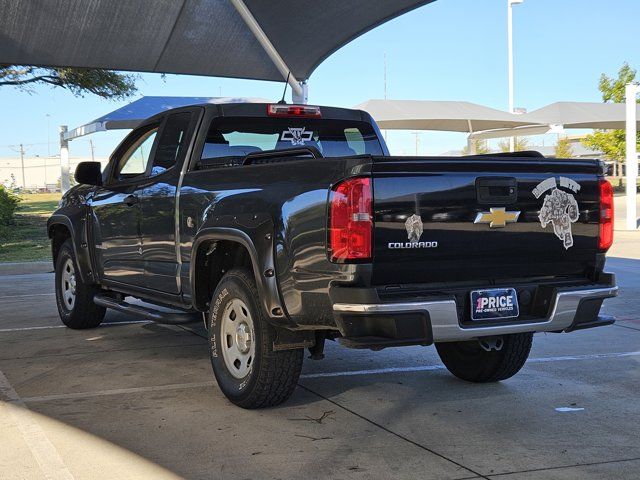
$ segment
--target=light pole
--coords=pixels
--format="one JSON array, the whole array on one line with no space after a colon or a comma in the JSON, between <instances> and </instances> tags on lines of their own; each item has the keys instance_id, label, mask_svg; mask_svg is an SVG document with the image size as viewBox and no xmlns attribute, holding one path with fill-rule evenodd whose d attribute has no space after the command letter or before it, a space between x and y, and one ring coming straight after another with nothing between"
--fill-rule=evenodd
<instances>
[{"instance_id":1,"label":"light pole","mask_svg":"<svg viewBox=\"0 0 640 480\"><path fill-rule=\"evenodd\" d=\"M61 185L61 192L66 193L70 189L69 162L69 140L65 138L69 128L65 125L61 125L59 128L60 142L60 159L61 175L60 179Z\"/></svg>"},{"instance_id":2,"label":"light pole","mask_svg":"<svg viewBox=\"0 0 640 480\"><path fill-rule=\"evenodd\" d=\"M50 114L45 114L45 115L47 119L47 157L44 164L44 182L45 190L47 187L47 168L48 160L49 162L51 156L50 147Z\"/></svg>"},{"instance_id":3,"label":"light pole","mask_svg":"<svg viewBox=\"0 0 640 480\"><path fill-rule=\"evenodd\" d=\"M23 144L20 144L17 149L16 146L9 146L9 148L19 153L20 157L21 164L22 184L22 188L23 194L26 190L26 182L25 171L24 156L26 152Z\"/></svg>"},{"instance_id":4,"label":"light pole","mask_svg":"<svg viewBox=\"0 0 640 480\"><path fill-rule=\"evenodd\" d=\"M507 0L507 22L508 44L508 78L509 112L514 114L514 84L513 61L513 43L512 20L512 9L513 5L521 4L525 0ZM509 139L510 151L513 152L515 148L515 139L512 135Z\"/></svg>"},{"instance_id":5,"label":"light pole","mask_svg":"<svg viewBox=\"0 0 640 480\"><path fill-rule=\"evenodd\" d=\"M632 83L627 85L625 90L626 110L626 180L627 214L626 225L627 229L633 231L637 230L637 217L636 202L637 188L638 166L638 158L636 145L637 121L637 96L640 91L640 87Z\"/></svg>"},{"instance_id":6,"label":"light pole","mask_svg":"<svg viewBox=\"0 0 640 480\"><path fill-rule=\"evenodd\" d=\"M384 99L386 102L387 98L387 55L386 50L383 55L384 71ZM387 137L387 131L385 128L384 133L384 137L386 143Z\"/></svg>"}]
</instances>

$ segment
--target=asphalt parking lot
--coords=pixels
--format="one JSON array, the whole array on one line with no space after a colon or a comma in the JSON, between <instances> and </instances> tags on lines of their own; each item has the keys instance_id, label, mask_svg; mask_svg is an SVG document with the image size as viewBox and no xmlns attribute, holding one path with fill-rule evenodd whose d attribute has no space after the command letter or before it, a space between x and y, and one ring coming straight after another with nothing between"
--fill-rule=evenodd
<instances>
[{"instance_id":1,"label":"asphalt parking lot","mask_svg":"<svg viewBox=\"0 0 640 480\"><path fill-rule=\"evenodd\" d=\"M287 404L270 410L244 411L228 403L214 383L202 329L197 326L183 328L142 322L109 312L104 325L94 330L74 331L61 327L54 304L53 275L43 266L4 268L0 280L0 479L144 478L305 478L536 479L601 478L634 479L640 478L640 387L640 252L637 235L619 233L607 269L617 273L622 295L606 302L604 311L619 318L615 326L560 335L537 334L530 361L517 376L500 384L474 385L456 380L443 369L433 347L390 349L379 352L347 350L330 343L325 361L307 361L296 393Z\"/></svg>"}]
</instances>

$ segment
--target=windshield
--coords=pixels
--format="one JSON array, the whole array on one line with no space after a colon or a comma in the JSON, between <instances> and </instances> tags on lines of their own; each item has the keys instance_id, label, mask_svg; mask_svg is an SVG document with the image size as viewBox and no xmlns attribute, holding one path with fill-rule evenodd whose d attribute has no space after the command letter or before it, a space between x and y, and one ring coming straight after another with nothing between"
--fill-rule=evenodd
<instances>
[{"instance_id":1,"label":"windshield","mask_svg":"<svg viewBox=\"0 0 640 480\"><path fill-rule=\"evenodd\" d=\"M367 154L374 155L383 155L382 148L373 128L369 123L339 120L296 118L273 118L227 117L214 119L211 123L201 157L202 160L220 159L220 160L244 156L256 152L306 147L315 147L326 157L335 157Z\"/></svg>"}]
</instances>

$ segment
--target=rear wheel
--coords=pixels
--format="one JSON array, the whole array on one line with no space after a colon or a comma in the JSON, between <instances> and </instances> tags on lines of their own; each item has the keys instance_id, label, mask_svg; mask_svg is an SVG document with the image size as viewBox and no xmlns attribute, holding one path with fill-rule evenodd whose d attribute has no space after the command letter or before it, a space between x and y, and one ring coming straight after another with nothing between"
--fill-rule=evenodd
<instances>
[{"instance_id":1,"label":"rear wheel","mask_svg":"<svg viewBox=\"0 0 640 480\"><path fill-rule=\"evenodd\" d=\"M483 339L470 341L437 343L436 348L439 355L446 368L455 376L466 381L481 383L494 382L504 380L513 376L523 367L529 355L532 344L533 333L519 333L494 338L489 341Z\"/></svg>"},{"instance_id":2,"label":"rear wheel","mask_svg":"<svg viewBox=\"0 0 640 480\"><path fill-rule=\"evenodd\" d=\"M80 277L71 240L67 239L61 247L56 260L55 271L55 284L56 302L61 320L67 327L75 329L84 329L97 327L102 321L106 312L105 308L96 305L93 301L93 297L99 291L96 287L83 283Z\"/></svg>"},{"instance_id":3,"label":"rear wheel","mask_svg":"<svg viewBox=\"0 0 640 480\"><path fill-rule=\"evenodd\" d=\"M276 337L276 329L268 323L261 307L258 302L259 296L253 275L248 269L234 269L225 274L214 293L207 321L209 335L210 357L214 373L221 390L230 401L241 407L251 409L278 405L288 399L295 389L302 368L304 349L278 351L273 351L273 343Z\"/></svg>"}]
</instances>

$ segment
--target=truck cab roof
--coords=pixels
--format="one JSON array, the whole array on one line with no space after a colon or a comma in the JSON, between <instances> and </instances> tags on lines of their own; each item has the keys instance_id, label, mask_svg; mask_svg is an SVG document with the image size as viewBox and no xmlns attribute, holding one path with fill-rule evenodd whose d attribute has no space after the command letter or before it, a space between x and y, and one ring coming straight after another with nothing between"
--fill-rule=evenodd
<instances>
[{"instance_id":1,"label":"truck cab roof","mask_svg":"<svg viewBox=\"0 0 640 480\"><path fill-rule=\"evenodd\" d=\"M280 103L228 103L220 104L204 103L185 106L164 111L149 118L142 123L143 124L176 112L195 107L203 108L207 114L214 116L227 117L261 117L268 118L271 116L268 112L270 106L287 107L298 107L319 109L320 114L317 118L332 120L338 120L359 121L376 124L368 112L360 110L329 106L309 105L300 105ZM295 119L296 115L293 114L289 115L275 115L282 118L288 116ZM299 116L309 118L308 114Z\"/></svg>"}]
</instances>

